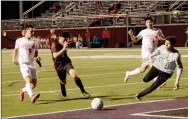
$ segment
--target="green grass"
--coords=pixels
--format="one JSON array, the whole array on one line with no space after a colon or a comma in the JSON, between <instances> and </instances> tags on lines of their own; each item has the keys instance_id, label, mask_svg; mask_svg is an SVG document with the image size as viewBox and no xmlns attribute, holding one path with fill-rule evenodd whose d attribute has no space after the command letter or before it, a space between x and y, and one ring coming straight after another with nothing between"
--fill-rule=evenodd
<instances>
[{"instance_id":1,"label":"green grass","mask_svg":"<svg viewBox=\"0 0 188 119\"><path fill-rule=\"evenodd\" d=\"M83 97L73 80L67 75L67 85L66 85L68 96L66 99L61 96L60 89L59 80L53 67L53 64L50 52L43 50L39 50L40 55L41 53L42 63L48 71L42 71L38 73L39 82L34 92L40 92L41 96L35 104L31 104L29 98L26 93L24 102L19 102L19 89L24 87L25 83L22 77L18 66L13 65L11 61L12 59L12 52L8 52L4 51L2 53L2 117L18 116L21 115L36 114L59 111L71 110L75 109L88 108L90 107L91 100L95 97L101 97L104 102L104 106L110 105L132 103L137 101L133 98L134 95L148 86L152 83L143 83L142 78L145 73L132 77L130 79L127 84L123 84L123 80L126 70L132 70L141 65L141 59L137 58L119 58L115 59L111 58L97 59L88 58L84 59L73 58L72 60L77 73L80 77L87 91L92 94L92 98L88 99L83 99ZM187 57L183 57L182 60L184 66L184 70L181 79L180 85L180 89L174 92L172 89L174 85L175 73L164 88L157 90L143 98L144 101L150 100L169 99L188 96L187 90L188 86L188 74L185 72L188 72L188 62ZM109 49L111 50L102 49L98 51L94 49L91 49L87 51L83 50L69 50L68 54L72 57L75 56L90 56L101 55L105 56L110 55L139 55L141 50L137 49ZM180 53L183 55L188 55L188 50L181 48ZM38 66L37 70L41 70Z\"/></svg>"}]
</instances>

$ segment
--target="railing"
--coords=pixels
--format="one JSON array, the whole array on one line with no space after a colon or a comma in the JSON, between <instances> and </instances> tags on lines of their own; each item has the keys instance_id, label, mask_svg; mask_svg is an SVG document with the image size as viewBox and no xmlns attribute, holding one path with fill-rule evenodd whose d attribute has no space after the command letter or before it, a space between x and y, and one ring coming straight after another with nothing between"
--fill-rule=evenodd
<instances>
[{"instance_id":1,"label":"railing","mask_svg":"<svg viewBox=\"0 0 188 119\"><path fill-rule=\"evenodd\" d=\"M62 16L62 10L60 10L60 11L56 13L56 14L52 16L52 18L56 18L60 16ZM72 1L69 5L68 4L64 10L64 11L68 11L66 10L70 7L75 3L73 2Z\"/></svg>"},{"instance_id":2,"label":"railing","mask_svg":"<svg viewBox=\"0 0 188 119\"><path fill-rule=\"evenodd\" d=\"M56 26L60 28L86 27L102 27L106 25L105 23L105 19L111 19L112 21L111 25L108 24L107 26L112 26L117 27L115 26L121 27L119 26L133 25L131 24L138 25L144 25L142 21L143 18L144 20L144 15L140 14L128 14L130 15L124 14L114 14L110 15L101 15L83 16L74 16L58 17L57 19L47 18L42 18L26 19L23 21L18 19L10 20L2 20L1 24L2 28L2 30L21 30L24 25L19 22L24 22L28 24L33 24L36 28L41 29L45 29L50 27L51 26ZM95 19L98 18L100 23L99 25L95 26L90 26L93 21L93 19ZM126 21L119 21L115 19L123 19ZM128 18L135 18L135 20L133 20L133 19L129 21ZM151 14L151 16L156 17L156 15L155 14ZM188 23L188 19L185 21L184 22L185 24ZM169 13L171 12L167 13L165 14L171 14ZM139 20L139 22L135 22L138 20ZM173 22L176 23L180 23L178 22ZM160 24L164 24L162 23L157 23ZM130 24L125 24L128 23ZM135 23L137 24L134 24Z\"/></svg>"},{"instance_id":3,"label":"railing","mask_svg":"<svg viewBox=\"0 0 188 119\"><path fill-rule=\"evenodd\" d=\"M29 24L33 24L36 28L40 28L42 29L47 28L53 25L59 27L67 27L65 28L72 27L88 27L92 23L94 19L98 18L101 24L100 25L101 27L107 25L103 22L111 19L109 26L124 26L128 24L125 23L129 23L128 25L139 25L143 24L142 19L144 19L145 16L146 18L146 13L150 13L150 17L151 16L155 18L153 19L160 19L158 16L162 16L161 20L158 20L158 24L160 24L159 22L164 20L165 18L165 23L169 24L172 23L188 23L188 11L180 11L183 13L181 17L183 19L179 19L178 18L179 22L173 20L171 16L171 12L177 9L181 8L182 5L186 5L185 1L177 1L172 4L171 3L170 9L171 7L171 11L165 10L164 12L160 12L160 13L156 11L155 10L161 10L155 8L161 8L161 4L166 2L162 1L157 1L159 2L153 2L153 4L149 3L144 3L144 5L148 5L149 9L146 8L143 10L147 12L142 12L134 11L135 6L133 5L138 4L137 2L122 2L122 7L122 8L126 9L125 14L121 14L101 15L92 15L94 14L89 15L85 15L84 12L79 16L80 15L64 15L64 17L61 17L63 13L59 12L52 17L53 16L51 16L47 18L39 18L27 19L19 20L21 19L11 20L2 20L1 24L2 26L2 30L18 30L22 28L25 23ZM63 11L65 12L69 12L71 14L71 9L75 9L80 10L79 13L83 11L83 3L80 8L79 6L80 2L68 2L66 6ZM35 7L33 5L32 9L36 8L36 4ZM153 10L154 8L154 12L151 12L152 8ZM90 4L94 2L89 2ZM132 21L132 18L136 18L134 19ZM78 4L78 8L76 7ZM131 20L129 19L127 18L131 18ZM42 0L41 3L39 4L42 4ZM138 22L137 23L136 21L140 21ZM124 7L126 6L128 6L128 7ZM120 11L121 12L124 10ZM132 24L135 23L137 24Z\"/></svg>"},{"instance_id":4,"label":"railing","mask_svg":"<svg viewBox=\"0 0 188 119\"><path fill-rule=\"evenodd\" d=\"M177 1L172 4L171 5L169 8L170 12L172 8L179 4L180 1Z\"/></svg>"},{"instance_id":5,"label":"railing","mask_svg":"<svg viewBox=\"0 0 188 119\"><path fill-rule=\"evenodd\" d=\"M39 6L44 2L46 1L44 0L41 1L29 9L24 12L23 15L24 17L26 15L33 10Z\"/></svg>"},{"instance_id":6,"label":"railing","mask_svg":"<svg viewBox=\"0 0 188 119\"><path fill-rule=\"evenodd\" d=\"M185 3L186 3L186 1L182 1L182 3L180 3L177 7L172 10L172 12L176 10Z\"/></svg>"}]
</instances>

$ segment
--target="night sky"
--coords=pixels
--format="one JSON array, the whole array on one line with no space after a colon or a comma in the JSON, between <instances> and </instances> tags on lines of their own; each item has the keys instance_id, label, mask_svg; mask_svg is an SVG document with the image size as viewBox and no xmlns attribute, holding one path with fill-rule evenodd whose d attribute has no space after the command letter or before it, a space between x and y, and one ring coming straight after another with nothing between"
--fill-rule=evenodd
<instances>
[{"instance_id":1,"label":"night sky","mask_svg":"<svg viewBox=\"0 0 188 119\"><path fill-rule=\"evenodd\" d=\"M2 20L9 19L19 19L19 1L1 1L1 18ZM50 10L49 9L53 4L56 1L45 1L42 5L38 6L38 7L28 14L31 19L32 15L33 17L40 16L40 14L46 11L46 10ZM23 1L23 12L27 10L39 2L40 1Z\"/></svg>"}]
</instances>

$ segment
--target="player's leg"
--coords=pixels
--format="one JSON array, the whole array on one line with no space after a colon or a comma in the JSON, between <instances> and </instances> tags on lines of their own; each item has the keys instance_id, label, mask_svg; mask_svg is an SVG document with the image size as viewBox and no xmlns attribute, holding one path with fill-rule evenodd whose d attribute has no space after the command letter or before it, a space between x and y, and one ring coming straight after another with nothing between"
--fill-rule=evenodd
<instances>
[{"instance_id":1,"label":"player's leg","mask_svg":"<svg viewBox=\"0 0 188 119\"><path fill-rule=\"evenodd\" d=\"M41 61L38 59L36 59L36 61L40 68L41 67L42 67Z\"/></svg>"},{"instance_id":2,"label":"player's leg","mask_svg":"<svg viewBox=\"0 0 188 119\"><path fill-rule=\"evenodd\" d=\"M31 69L31 73L33 88L32 86L33 90L36 86L37 84L37 74L36 67L34 65L33 68L29 68Z\"/></svg>"},{"instance_id":3,"label":"player's leg","mask_svg":"<svg viewBox=\"0 0 188 119\"><path fill-rule=\"evenodd\" d=\"M26 66L28 65L24 65L23 68L21 65L21 72L26 83L25 87L24 88L20 90L20 100L23 101L24 99L24 92L27 92L30 98L32 103L35 103L36 99L39 98L40 94L34 94L33 91L32 87L33 88L31 73L31 71L29 67Z\"/></svg>"},{"instance_id":4,"label":"player's leg","mask_svg":"<svg viewBox=\"0 0 188 119\"><path fill-rule=\"evenodd\" d=\"M39 56L37 59L36 57L36 62L40 68L43 68L41 69L45 71L46 70L41 63L41 58Z\"/></svg>"},{"instance_id":5,"label":"player's leg","mask_svg":"<svg viewBox=\"0 0 188 119\"><path fill-rule=\"evenodd\" d=\"M152 92L156 89L162 84L169 78L171 77L171 74L169 74L159 71L161 70L153 69L152 67L153 73L149 71L146 76L145 76L143 80L146 82L150 81L148 80L153 80L150 78L156 77L157 73L158 75L157 80L152 83L153 84L141 92L136 95L136 99L139 99L140 101L140 98Z\"/></svg>"},{"instance_id":6,"label":"player's leg","mask_svg":"<svg viewBox=\"0 0 188 119\"><path fill-rule=\"evenodd\" d=\"M158 69L157 69L154 67L152 67L147 73L144 77L143 80L144 82L148 82L152 80L153 78L157 77L158 78L159 73ZM150 93L151 89L151 86L147 88L141 92L137 94L136 94L135 98L138 100L141 100L141 97L149 93ZM151 85L153 85L152 87L153 89L154 85L156 85L156 81L153 81L155 82Z\"/></svg>"},{"instance_id":7,"label":"player's leg","mask_svg":"<svg viewBox=\"0 0 188 119\"><path fill-rule=\"evenodd\" d=\"M165 86L166 84L166 82L165 82L159 86L158 89L159 89Z\"/></svg>"},{"instance_id":8,"label":"player's leg","mask_svg":"<svg viewBox=\"0 0 188 119\"><path fill-rule=\"evenodd\" d=\"M159 86L158 89L164 87L166 84L166 82L165 82ZM149 62L149 68L151 68L153 64L152 62ZM152 80L155 81L157 80L157 77L156 77Z\"/></svg>"},{"instance_id":9,"label":"player's leg","mask_svg":"<svg viewBox=\"0 0 188 119\"><path fill-rule=\"evenodd\" d=\"M88 99L90 96L91 95L87 92L85 90L81 80L76 74L76 72L73 66L71 65L73 64L69 64L65 65L67 66L67 71L69 74L74 80L76 84L80 89L83 95L87 97Z\"/></svg>"},{"instance_id":10,"label":"player's leg","mask_svg":"<svg viewBox=\"0 0 188 119\"><path fill-rule=\"evenodd\" d=\"M148 82L152 80L159 75L159 70L153 66L146 74L143 79L143 81L147 83Z\"/></svg>"},{"instance_id":11,"label":"player's leg","mask_svg":"<svg viewBox=\"0 0 188 119\"><path fill-rule=\"evenodd\" d=\"M60 80L60 83L61 93L65 98L67 96L66 89L65 84L66 86L66 71L60 71L62 72L57 72L57 74Z\"/></svg>"},{"instance_id":12,"label":"player's leg","mask_svg":"<svg viewBox=\"0 0 188 119\"><path fill-rule=\"evenodd\" d=\"M130 76L132 76L142 73L146 70L149 65L147 62L143 62L140 67L135 69L131 71L127 71L125 76L124 79L125 84L128 80Z\"/></svg>"}]
</instances>

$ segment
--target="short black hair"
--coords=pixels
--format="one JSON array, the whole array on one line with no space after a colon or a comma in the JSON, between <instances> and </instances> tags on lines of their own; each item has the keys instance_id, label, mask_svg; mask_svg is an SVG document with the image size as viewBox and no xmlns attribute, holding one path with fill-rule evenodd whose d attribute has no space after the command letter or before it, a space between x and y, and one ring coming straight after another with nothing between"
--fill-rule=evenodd
<instances>
[{"instance_id":1,"label":"short black hair","mask_svg":"<svg viewBox=\"0 0 188 119\"><path fill-rule=\"evenodd\" d=\"M152 17L147 17L146 16L145 21L149 20L153 21Z\"/></svg>"},{"instance_id":2,"label":"short black hair","mask_svg":"<svg viewBox=\"0 0 188 119\"><path fill-rule=\"evenodd\" d=\"M48 27L51 29L55 29L57 27L50 26L52 27Z\"/></svg>"},{"instance_id":3,"label":"short black hair","mask_svg":"<svg viewBox=\"0 0 188 119\"><path fill-rule=\"evenodd\" d=\"M32 25L27 25L24 27L24 31L25 30L29 28L34 28L34 26Z\"/></svg>"},{"instance_id":4,"label":"short black hair","mask_svg":"<svg viewBox=\"0 0 188 119\"><path fill-rule=\"evenodd\" d=\"M173 45L177 44L176 43L176 37L172 36L168 36L167 38L166 36L166 40L167 40Z\"/></svg>"}]
</instances>

